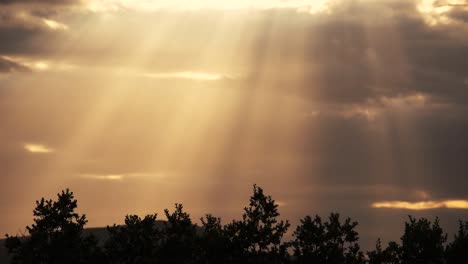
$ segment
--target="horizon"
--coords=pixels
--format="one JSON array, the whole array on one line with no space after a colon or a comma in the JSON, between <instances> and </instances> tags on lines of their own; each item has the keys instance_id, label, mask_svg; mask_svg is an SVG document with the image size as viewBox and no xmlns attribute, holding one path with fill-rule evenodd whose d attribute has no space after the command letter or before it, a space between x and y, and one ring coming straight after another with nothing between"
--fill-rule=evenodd
<instances>
[{"instance_id":1,"label":"horizon","mask_svg":"<svg viewBox=\"0 0 468 264\"><path fill-rule=\"evenodd\" d=\"M0 213L0 234L14 234L32 223L33 202L43 197L54 198L56 193L68 187L77 195L79 212L87 214L89 228L122 223L125 215L159 213L177 202L183 204L195 222L207 212L221 217L224 223L240 218L253 184L258 184L278 202L281 219L290 219L293 228L303 216L336 212L359 222L358 228L363 247L367 249L380 237L383 241L398 240L408 215L440 219L442 227L452 235L459 220L468 220L468 164L465 157L468 153L468 2L464 0L321 0L317 1L295 0L230 1L196 0L115 0L23 1L0 1Z\"/></svg>"}]
</instances>

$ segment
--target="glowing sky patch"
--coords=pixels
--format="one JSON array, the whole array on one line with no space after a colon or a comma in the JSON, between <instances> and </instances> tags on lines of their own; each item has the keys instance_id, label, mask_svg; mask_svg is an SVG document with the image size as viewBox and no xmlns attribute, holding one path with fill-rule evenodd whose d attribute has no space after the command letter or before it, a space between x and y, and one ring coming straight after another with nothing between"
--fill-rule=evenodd
<instances>
[{"instance_id":1,"label":"glowing sky patch","mask_svg":"<svg viewBox=\"0 0 468 264\"><path fill-rule=\"evenodd\" d=\"M33 64L34 68L38 69L39 70L45 70L49 68L49 65L47 63L43 62L37 62Z\"/></svg>"},{"instance_id":2,"label":"glowing sky patch","mask_svg":"<svg viewBox=\"0 0 468 264\"><path fill-rule=\"evenodd\" d=\"M119 173L117 174L79 174L78 176L81 178L85 179L98 180L117 181L121 181L128 178L145 178L162 179L166 177L166 173Z\"/></svg>"},{"instance_id":3,"label":"glowing sky patch","mask_svg":"<svg viewBox=\"0 0 468 264\"><path fill-rule=\"evenodd\" d=\"M343 117L348 118L364 118L365 120L372 121L375 119L378 114L377 109L374 109L370 107L360 106L356 106L342 113Z\"/></svg>"},{"instance_id":4,"label":"glowing sky patch","mask_svg":"<svg viewBox=\"0 0 468 264\"><path fill-rule=\"evenodd\" d=\"M185 71L185 72L163 73L154 73L144 74L145 77L159 79L188 79L195 80L210 81L214 81L219 80L223 77L221 75L208 73L195 72Z\"/></svg>"},{"instance_id":5,"label":"glowing sky patch","mask_svg":"<svg viewBox=\"0 0 468 264\"><path fill-rule=\"evenodd\" d=\"M102 175L84 174L79 176L81 177L81 178L97 180L101 180L116 181L120 181L124 179L124 175L116 174Z\"/></svg>"},{"instance_id":6,"label":"glowing sky patch","mask_svg":"<svg viewBox=\"0 0 468 264\"><path fill-rule=\"evenodd\" d=\"M53 149L41 144L25 144L23 148L29 152L34 153L49 153L54 152L54 149Z\"/></svg>"},{"instance_id":7,"label":"glowing sky patch","mask_svg":"<svg viewBox=\"0 0 468 264\"><path fill-rule=\"evenodd\" d=\"M397 107L401 108L406 107L422 107L427 104L429 100L428 96L420 93L416 93L418 94L414 94L405 96L389 97L385 97L381 98L381 103L386 107L392 107L396 108Z\"/></svg>"},{"instance_id":8,"label":"glowing sky patch","mask_svg":"<svg viewBox=\"0 0 468 264\"><path fill-rule=\"evenodd\" d=\"M445 4L440 4L438 0L422 0L418 6L419 11L425 13L439 13L439 14L447 11L450 10L451 7L449 2L448 2Z\"/></svg>"},{"instance_id":9,"label":"glowing sky patch","mask_svg":"<svg viewBox=\"0 0 468 264\"><path fill-rule=\"evenodd\" d=\"M447 17L448 13L455 8L467 8L468 4L465 0L420 0L419 4L417 7L419 12L424 15L427 23L433 26L439 24L447 24L453 21Z\"/></svg>"},{"instance_id":10,"label":"glowing sky patch","mask_svg":"<svg viewBox=\"0 0 468 264\"><path fill-rule=\"evenodd\" d=\"M277 201L276 203L279 207L283 207L287 206L287 203L282 201Z\"/></svg>"},{"instance_id":11,"label":"glowing sky patch","mask_svg":"<svg viewBox=\"0 0 468 264\"><path fill-rule=\"evenodd\" d=\"M374 208L400 209L413 210L426 210L442 208L457 209L468 209L468 200L443 200L441 201L427 201L415 202L397 201L393 201L377 202L372 204L373 209Z\"/></svg>"}]
</instances>

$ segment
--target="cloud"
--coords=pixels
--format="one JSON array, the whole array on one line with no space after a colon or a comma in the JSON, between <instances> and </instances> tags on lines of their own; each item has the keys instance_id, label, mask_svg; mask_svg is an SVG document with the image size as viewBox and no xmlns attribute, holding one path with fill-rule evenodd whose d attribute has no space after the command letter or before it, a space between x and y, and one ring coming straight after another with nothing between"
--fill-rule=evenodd
<instances>
[{"instance_id":1,"label":"cloud","mask_svg":"<svg viewBox=\"0 0 468 264\"><path fill-rule=\"evenodd\" d=\"M5 62L3 72L7 71L14 72L44 72L48 71L53 72L69 72L77 69L77 66L66 62L44 59L37 58L33 57L31 58L27 56L0 56L0 72L2 72L2 67L1 62L3 58Z\"/></svg>"},{"instance_id":2,"label":"cloud","mask_svg":"<svg viewBox=\"0 0 468 264\"><path fill-rule=\"evenodd\" d=\"M159 179L164 178L167 176L165 174L159 173L133 173L111 174L88 174L83 174L77 175L81 178L85 179L98 180L117 181L121 181L126 179L137 178L146 178Z\"/></svg>"},{"instance_id":3,"label":"cloud","mask_svg":"<svg viewBox=\"0 0 468 264\"><path fill-rule=\"evenodd\" d=\"M56 18L58 11L53 9L44 8L49 11L43 11L42 7L39 12L34 8L10 6L5 7L1 6L0 11L0 34L2 37L0 44L0 54L7 55L21 55L42 54L46 53L49 54L54 52L58 41L62 38L69 27L62 22L58 22ZM70 14L69 12L61 11L60 14Z\"/></svg>"},{"instance_id":4,"label":"cloud","mask_svg":"<svg viewBox=\"0 0 468 264\"><path fill-rule=\"evenodd\" d=\"M421 0L418 6L418 10L423 14L425 18L427 23L432 26L440 24L448 24L454 21L451 15L452 12L456 12L462 10L466 11L468 7L468 2L465 0Z\"/></svg>"},{"instance_id":5,"label":"cloud","mask_svg":"<svg viewBox=\"0 0 468 264\"><path fill-rule=\"evenodd\" d=\"M54 152L55 150L45 145L41 144L36 144L26 143L28 144L24 144L24 149L28 151L28 152L35 153L40 153L42 154Z\"/></svg>"},{"instance_id":6,"label":"cloud","mask_svg":"<svg viewBox=\"0 0 468 264\"><path fill-rule=\"evenodd\" d=\"M66 17L71 14L80 9L83 1L79 0L42 0L38 1L32 0L0 0L0 34L2 37L0 44L0 54L34 54L39 53L44 50L53 51L53 40L59 33L68 30L68 25L56 18Z\"/></svg>"},{"instance_id":7,"label":"cloud","mask_svg":"<svg viewBox=\"0 0 468 264\"><path fill-rule=\"evenodd\" d=\"M25 65L15 61L12 59L7 57L1 56L0 57L0 73L19 72L29 72L32 70L27 66Z\"/></svg>"},{"instance_id":8,"label":"cloud","mask_svg":"<svg viewBox=\"0 0 468 264\"><path fill-rule=\"evenodd\" d=\"M356 108L366 108L362 104L384 98L406 97L418 94L449 103L466 103L468 99L465 82L468 66L463 58L468 56L468 49L462 33L468 30L465 22L431 26L425 22L424 12L418 10L421 1L366 1L351 4L345 1L335 1L327 7L333 12L326 15L317 14L310 16L287 9L262 10L258 8L251 12L236 11L233 15L243 18L239 20L227 20L224 31L235 32L213 42L207 57L217 59L211 60L203 57L204 51L214 34L213 26L221 21L214 11L202 9L193 12L190 17L184 16L184 11L170 12L158 9L148 13L137 11L127 11L117 16L107 16L105 24L100 23L105 15L82 13L70 10L62 11L55 15L34 15L21 25L8 21L3 25L13 25L2 30L6 40L0 44L0 53L13 54L55 55L58 48L79 39L81 44L70 48L69 53L60 55L84 64L105 67L134 60L130 57L138 52L139 43L148 43L148 34L136 26L155 20L154 12L164 17L168 25L176 25L171 30L171 38L160 38L157 49L149 49L158 57L136 66L149 77L157 79L185 79L216 80L222 77L215 73L221 66L232 64L232 69L243 69L242 75L251 73L251 81L264 76L264 83L269 89L299 96L316 102L327 103L351 104ZM91 25L98 25L99 30L89 30L85 39L70 30L56 30L62 28L80 26L76 17L81 17ZM148 4L157 6L165 3L158 1L110 1L115 4L134 6ZM264 5L302 6L311 1L268 1ZM229 59L227 46L236 51L236 60ZM241 27L244 20L249 26L244 34L236 30ZM197 69L201 60L207 60L208 69ZM461 8L443 11L444 16L455 16L453 12ZM18 17L6 14L9 20L20 21ZM266 51L274 56L258 57ZM236 35L244 36L242 41L236 41ZM128 37L122 38L121 30L127 32ZM168 1L168 5L178 5L178 2ZM203 6L203 2L194 1L195 5ZM230 11L218 11L227 15ZM252 4L248 1L243 3L247 6ZM115 43L106 43L112 38ZM95 62L96 55L101 59ZM44 19L51 22L47 25ZM224 69L220 72L231 72Z\"/></svg>"},{"instance_id":9,"label":"cloud","mask_svg":"<svg viewBox=\"0 0 468 264\"><path fill-rule=\"evenodd\" d=\"M62 23L55 21L51 19L43 19L43 22L50 28L54 30L68 30L68 26Z\"/></svg>"},{"instance_id":10,"label":"cloud","mask_svg":"<svg viewBox=\"0 0 468 264\"><path fill-rule=\"evenodd\" d=\"M468 209L468 200L444 200L442 201L428 201L414 202L396 201L376 202L371 205L371 207L376 208L398 209L415 210L428 210L441 208L456 209Z\"/></svg>"}]
</instances>

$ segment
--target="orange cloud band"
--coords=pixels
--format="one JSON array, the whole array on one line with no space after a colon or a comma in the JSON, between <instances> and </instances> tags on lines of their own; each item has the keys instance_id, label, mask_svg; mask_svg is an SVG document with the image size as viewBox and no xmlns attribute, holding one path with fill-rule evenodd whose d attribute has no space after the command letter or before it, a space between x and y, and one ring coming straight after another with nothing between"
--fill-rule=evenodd
<instances>
[{"instance_id":1,"label":"orange cloud band","mask_svg":"<svg viewBox=\"0 0 468 264\"><path fill-rule=\"evenodd\" d=\"M468 209L468 200L444 200L440 201L428 201L414 202L396 201L392 201L376 202L371 205L372 208L383 208L396 209L419 210L425 210L441 208L462 209Z\"/></svg>"}]
</instances>

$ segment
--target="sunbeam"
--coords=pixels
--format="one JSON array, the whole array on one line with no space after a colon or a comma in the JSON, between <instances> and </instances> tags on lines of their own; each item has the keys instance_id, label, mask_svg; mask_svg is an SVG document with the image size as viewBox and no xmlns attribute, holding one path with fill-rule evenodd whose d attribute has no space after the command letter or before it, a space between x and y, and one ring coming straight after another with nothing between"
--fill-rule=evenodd
<instances>
[{"instance_id":1,"label":"sunbeam","mask_svg":"<svg viewBox=\"0 0 468 264\"><path fill-rule=\"evenodd\" d=\"M306 215L324 214L332 211L351 216L362 222L366 247L374 245L377 230L384 230L383 240L399 239L396 222L405 221L407 210L425 217L439 215L450 221L468 216L467 165L468 141L464 140L468 126L467 4L461 0L358 0L259 0L117 0L21 1L9 0L0 2L0 175L0 214L8 217L0 219L0 232L9 232L29 223L30 201L69 187L80 197L80 208L88 214L91 227L121 222L124 215L158 213L178 202L190 209L194 220L212 212L227 222L240 216L253 183L266 188L279 202L282 217L292 219L295 226Z\"/></svg>"}]
</instances>

